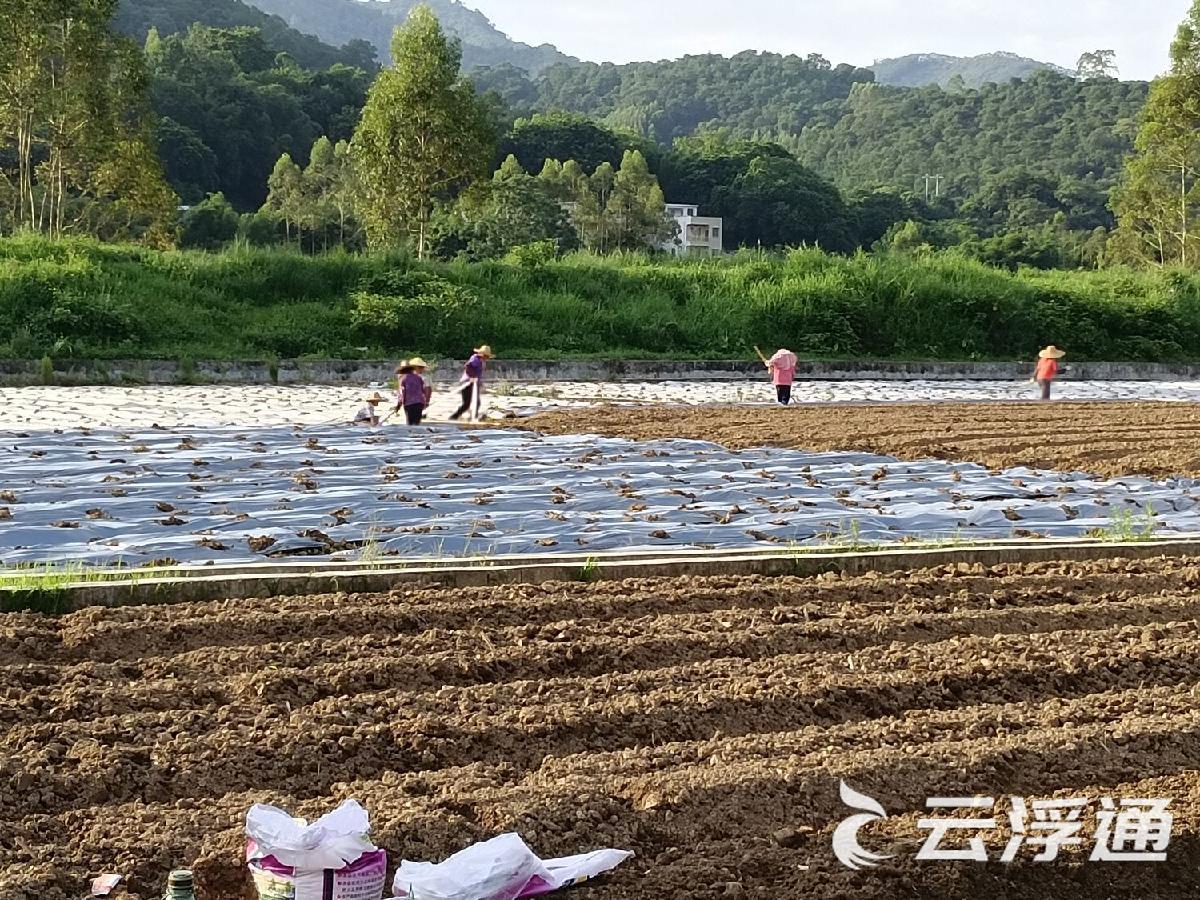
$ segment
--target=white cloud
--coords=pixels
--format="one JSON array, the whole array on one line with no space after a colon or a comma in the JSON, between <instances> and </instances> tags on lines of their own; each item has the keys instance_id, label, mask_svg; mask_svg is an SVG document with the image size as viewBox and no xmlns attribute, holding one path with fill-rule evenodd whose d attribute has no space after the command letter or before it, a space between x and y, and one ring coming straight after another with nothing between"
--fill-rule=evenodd
<instances>
[{"instance_id":1,"label":"white cloud","mask_svg":"<svg viewBox=\"0 0 1200 900\"><path fill-rule=\"evenodd\" d=\"M549 42L570 54L586 59L620 62L677 57L689 53L731 53L751 49L802 54L819 53L835 63L869 64L876 59L920 52L938 52L965 55L1004 50L1071 67L1082 51L1113 48L1124 78L1150 78L1167 69L1169 43L1191 0L997 0L860 0L841 2L826 0L678 0L667 3L638 0L465 0L466 4L480 9L514 39L534 44Z\"/></svg>"}]
</instances>

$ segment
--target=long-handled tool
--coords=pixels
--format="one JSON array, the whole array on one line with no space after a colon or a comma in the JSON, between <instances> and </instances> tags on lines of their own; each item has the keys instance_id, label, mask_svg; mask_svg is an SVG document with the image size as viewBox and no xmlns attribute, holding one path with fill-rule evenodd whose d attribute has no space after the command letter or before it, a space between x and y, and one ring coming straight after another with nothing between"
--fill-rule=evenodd
<instances>
[{"instance_id":1,"label":"long-handled tool","mask_svg":"<svg viewBox=\"0 0 1200 900\"><path fill-rule=\"evenodd\" d=\"M755 345L754 349L756 353L765 366L770 367L770 363L767 357L763 353L757 345Z\"/></svg>"}]
</instances>

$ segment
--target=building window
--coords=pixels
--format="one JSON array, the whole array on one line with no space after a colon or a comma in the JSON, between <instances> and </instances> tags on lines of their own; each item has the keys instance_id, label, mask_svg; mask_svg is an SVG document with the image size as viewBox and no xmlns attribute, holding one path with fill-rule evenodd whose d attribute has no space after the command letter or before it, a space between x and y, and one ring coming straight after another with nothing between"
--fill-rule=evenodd
<instances>
[{"instance_id":1,"label":"building window","mask_svg":"<svg viewBox=\"0 0 1200 900\"><path fill-rule=\"evenodd\" d=\"M713 238L720 238L720 227L713 226L711 233Z\"/></svg>"}]
</instances>

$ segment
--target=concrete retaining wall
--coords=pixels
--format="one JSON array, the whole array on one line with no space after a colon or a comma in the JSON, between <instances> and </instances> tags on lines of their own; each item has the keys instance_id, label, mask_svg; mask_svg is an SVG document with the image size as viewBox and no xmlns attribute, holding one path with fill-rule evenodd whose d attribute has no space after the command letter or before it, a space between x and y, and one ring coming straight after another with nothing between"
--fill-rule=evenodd
<instances>
[{"instance_id":1,"label":"concrete retaining wall","mask_svg":"<svg viewBox=\"0 0 1200 900\"><path fill-rule=\"evenodd\" d=\"M393 376L394 361L344 360L282 360L274 364L263 361L197 361L186 374L177 360L119 361L61 360L54 363L57 384L177 384L190 382L232 384L363 384L386 381ZM653 381L750 380L762 378L762 365L756 361L635 361L615 360L561 361L494 360L489 366L490 379L517 382L562 381ZM1010 381L1029 377L1033 360L1018 362L932 362L808 361L799 363L798 378L813 380L957 380ZM1200 378L1200 365L1178 364L1071 362L1068 378L1075 380L1189 381ZM42 383L40 361L0 359L0 386L30 385ZM440 373L456 374L461 361L447 359L435 364Z\"/></svg>"},{"instance_id":2,"label":"concrete retaining wall","mask_svg":"<svg viewBox=\"0 0 1200 900\"><path fill-rule=\"evenodd\" d=\"M869 572L890 572L950 565L995 565L1114 558L1200 557L1200 539L1183 540L1129 543L1063 542L1028 543L954 548L908 549L868 552L681 554L669 556L638 555L597 558L562 556L533 557L521 562L453 564L390 570L332 563L306 567L292 575L271 566L229 570L214 576L203 575L126 582L86 583L55 590L55 610L63 612L94 606L144 605L333 593L383 593L408 584L422 583L453 587L476 587L518 583L535 584L551 581L608 581L652 577L752 575L809 577L834 571L854 575ZM12 604L0 596L0 607L21 606L21 596L8 591ZM31 594L28 599L35 608L40 598Z\"/></svg>"}]
</instances>

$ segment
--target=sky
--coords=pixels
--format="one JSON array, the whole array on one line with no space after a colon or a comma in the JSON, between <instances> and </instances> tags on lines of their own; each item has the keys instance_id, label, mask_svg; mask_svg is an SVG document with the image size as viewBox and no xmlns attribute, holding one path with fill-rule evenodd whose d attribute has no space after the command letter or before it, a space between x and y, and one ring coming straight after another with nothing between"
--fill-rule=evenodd
<instances>
[{"instance_id":1,"label":"sky","mask_svg":"<svg viewBox=\"0 0 1200 900\"><path fill-rule=\"evenodd\" d=\"M727 55L748 49L800 54L819 53L834 63L868 65L878 59L928 51L963 56L1003 50L1072 68L1082 51L1114 49L1122 79L1150 79L1167 70L1169 45L1192 0L851 0L544 0L464 0L465 5L481 10L509 37L530 44L551 43L570 55L588 60L620 62L673 58L691 53L719 53Z\"/></svg>"}]
</instances>

